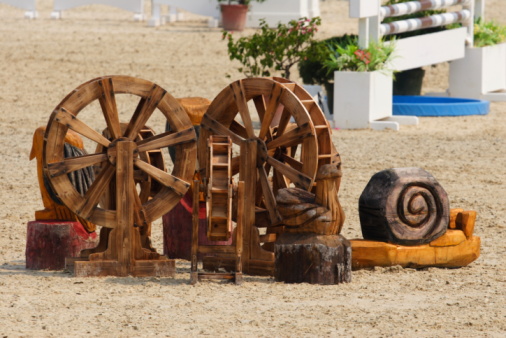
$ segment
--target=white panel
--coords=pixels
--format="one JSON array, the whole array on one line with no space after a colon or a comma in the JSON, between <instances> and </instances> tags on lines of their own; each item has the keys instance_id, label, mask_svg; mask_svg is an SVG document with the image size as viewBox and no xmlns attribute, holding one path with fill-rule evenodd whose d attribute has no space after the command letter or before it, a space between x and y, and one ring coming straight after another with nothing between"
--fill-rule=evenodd
<instances>
[{"instance_id":1,"label":"white panel","mask_svg":"<svg viewBox=\"0 0 506 338\"><path fill-rule=\"evenodd\" d=\"M465 50L466 28L459 28L450 30L407 38L395 41L396 50L395 55L390 63L390 67L396 71L400 71L463 58L465 54Z\"/></svg>"},{"instance_id":2,"label":"white panel","mask_svg":"<svg viewBox=\"0 0 506 338\"><path fill-rule=\"evenodd\" d=\"M379 15L379 0L350 0L349 9L349 16L352 18L363 18L377 16Z\"/></svg>"},{"instance_id":3,"label":"white panel","mask_svg":"<svg viewBox=\"0 0 506 338\"><path fill-rule=\"evenodd\" d=\"M311 18L319 15L320 11L319 6L319 2L314 0L268 0L262 3L252 2L250 4L250 10L248 13L247 27L259 27L259 19L265 19L269 26L274 27L279 23L287 23L292 20L296 20L302 17L306 17Z\"/></svg>"}]
</instances>

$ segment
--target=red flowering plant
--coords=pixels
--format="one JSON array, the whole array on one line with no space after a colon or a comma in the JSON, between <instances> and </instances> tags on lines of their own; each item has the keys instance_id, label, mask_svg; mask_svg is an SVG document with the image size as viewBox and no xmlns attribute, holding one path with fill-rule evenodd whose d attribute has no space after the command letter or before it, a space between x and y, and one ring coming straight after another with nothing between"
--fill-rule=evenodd
<instances>
[{"instance_id":1,"label":"red flowering plant","mask_svg":"<svg viewBox=\"0 0 506 338\"><path fill-rule=\"evenodd\" d=\"M283 77L289 79L292 66L307 57L311 45L315 43L314 34L318 31L318 27L321 23L321 19L318 17L310 19L304 18L290 21L288 24L278 24L277 28L270 28L264 19L260 21L260 30L252 36L244 37L234 40L232 33L228 32L223 32L223 39L228 39L228 53L231 60L238 60L243 66L237 69L247 77L258 76L271 76L271 72L276 71L280 71Z\"/></svg>"},{"instance_id":2,"label":"red flowering plant","mask_svg":"<svg viewBox=\"0 0 506 338\"><path fill-rule=\"evenodd\" d=\"M363 72L381 70L386 70L388 61L391 58L395 48L394 44L392 41L388 43L381 42L377 43L370 43L368 47L364 49L359 48L356 43L343 46L339 45L329 46L331 52L324 64L324 65L329 72L338 71L350 71Z\"/></svg>"}]
</instances>

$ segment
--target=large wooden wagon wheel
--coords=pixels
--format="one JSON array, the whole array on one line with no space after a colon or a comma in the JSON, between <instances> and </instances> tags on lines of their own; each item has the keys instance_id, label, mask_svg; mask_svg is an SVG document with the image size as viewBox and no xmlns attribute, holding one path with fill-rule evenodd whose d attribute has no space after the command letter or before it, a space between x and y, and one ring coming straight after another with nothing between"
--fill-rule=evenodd
<instances>
[{"instance_id":1,"label":"large wooden wagon wheel","mask_svg":"<svg viewBox=\"0 0 506 338\"><path fill-rule=\"evenodd\" d=\"M245 223L245 232L252 221L257 226L267 227L267 233L258 239L263 243L272 241L275 236L269 229L282 221L276 207L275 196L278 189L293 186L308 190L312 188L319 165L339 162L339 156L331 142L330 129L322 112L308 93L299 86L286 80L274 78L251 78L234 82L220 93L212 102L201 123L201 135L199 139L199 164L205 178L207 154L205 144L209 136L215 134L229 136L233 143L241 147L241 152L232 158L232 175L236 175L241 170L240 179L245 181L245 192L253 195L245 198L248 210L252 212ZM266 261L273 260L272 253L258 254ZM259 126L255 125L252 116L258 118ZM248 272L248 266L246 262L244 271ZM246 232L245 243L249 240ZM255 244L247 243L250 247Z\"/></svg>"},{"instance_id":2,"label":"large wooden wagon wheel","mask_svg":"<svg viewBox=\"0 0 506 338\"><path fill-rule=\"evenodd\" d=\"M312 186L318 163L314 155L317 154L317 145L314 127L307 111L294 94L279 83L269 78L252 78L234 82L222 91L212 102L201 123L201 136L199 140L199 160L201 170L205 173L206 168L207 150L206 143L209 136L215 134L229 136L233 143L239 146L247 140L255 141L257 144L253 167L258 169L258 178L264 199L262 203L269 213L271 221L276 224L279 220L275 206L273 186L284 187L292 182L301 188L308 189ZM240 160L245 154L235 154L232 160L232 175L239 174ZM303 145L302 149L296 156L291 150L299 145ZM252 116L257 117L261 124L255 126ZM251 100L257 113L253 116L252 105L247 103ZM268 177L272 168L272 184ZM294 127L289 121L294 120Z\"/></svg>"},{"instance_id":3,"label":"large wooden wagon wheel","mask_svg":"<svg viewBox=\"0 0 506 338\"><path fill-rule=\"evenodd\" d=\"M127 255L131 260L154 259L158 258L159 254L141 247L138 231L134 227L140 227L157 219L167 212L179 201L189 188L196 164L196 136L190 120L178 102L162 88L152 82L125 76L107 76L92 80L82 85L69 94L55 109L50 118L46 130L43 160L44 169L56 194L64 204L81 217L108 228L117 229L121 228L125 236L133 236L129 241L132 252ZM88 155L64 159L63 154L64 137L69 128L96 145L97 151ZM174 165L171 173L162 170L159 165L146 162L142 153L163 149L169 146L175 147L178 160ZM73 171L93 165L99 171L92 185L84 195L77 192L66 174ZM121 127L116 98L118 94L127 94L139 98L125 129ZM155 112L161 113L165 119L172 127L172 131L144 138L139 136ZM146 175L160 183L153 196L149 198L139 196L135 178ZM93 122L102 121L102 126L93 128L86 123L79 114L85 107L95 104L96 100L101 106L100 116L92 116ZM111 251L117 250L123 244L109 240L109 251L90 255L89 260L111 259L109 256L125 256ZM104 207L100 203L105 195L110 193L111 186L115 186L116 203L109 203ZM132 270L126 273L137 275L146 273ZM101 131L106 129L111 138L104 137Z\"/></svg>"}]
</instances>

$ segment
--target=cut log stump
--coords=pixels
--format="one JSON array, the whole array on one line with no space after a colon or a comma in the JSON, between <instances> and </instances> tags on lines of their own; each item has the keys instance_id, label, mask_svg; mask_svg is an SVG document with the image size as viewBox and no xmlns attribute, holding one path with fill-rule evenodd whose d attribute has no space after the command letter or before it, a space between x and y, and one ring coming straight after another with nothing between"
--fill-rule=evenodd
<instances>
[{"instance_id":1,"label":"cut log stump","mask_svg":"<svg viewBox=\"0 0 506 338\"><path fill-rule=\"evenodd\" d=\"M166 256L172 259L180 259L191 260L192 221L192 193L190 190L172 210L163 216L163 251ZM204 245L232 245L232 238L226 241L210 241L207 236L206 232L207 227L206 206L206 202L199 202L199 244Z\"/></svg>"},{"instance_id":2,"label":"cut log stump","mask_svg":"<svg viewBox=\"0 0 506 338\"><path fill-rule=\"evenodd\" d=\"M368 240L405 245L417 245L430 243L445 233L450 221L449 202L446 192L431 174L420 168L396 168L380 171L373 176L362 193L359 200L359 213L362 232L364 239Z\"/></svg>"},{"instance_id":3,"label":"cut log stump","mask_svg":"<svg viewBox=\"0 0 506 338\"><path fill-rule=\"evenodd\" d=\"M351 282L351 245L349 241L340 235L295 234L291 233L284 233L278 239L275 244L275 277L276 281L288 283L304 283L329 285L347 282Z\"/></svg>"},{"instance_id":4,"label":"cut log stump","mask_svg":"<svg viewBox=\"0 0 506 338\"><path fill-rule=\"evenodd\" d=\"M79 222L51 221L30 221L27 226L26 259L26 268L36 270L61 270L65 268L65 257L79 257L81 250L93 248L98 245L98 235L94 232L88 233Z\"/></svg>"}]
</instances>

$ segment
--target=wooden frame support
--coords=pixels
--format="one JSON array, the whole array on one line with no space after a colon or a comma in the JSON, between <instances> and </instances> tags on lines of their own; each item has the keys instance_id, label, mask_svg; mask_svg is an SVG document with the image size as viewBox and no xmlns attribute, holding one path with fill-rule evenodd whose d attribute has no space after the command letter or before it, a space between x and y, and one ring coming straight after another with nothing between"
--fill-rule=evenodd
<instances>
[{"instance_id":1,"label":"wooden frame support","mask_svg":"<svg viewBox=\"0 0 506 338\"><path fill-rule=\"evenodd\" d=\"M92 276L124 276L145 277L149 276L170 277L175 276L175 262L142 247L139 229L134 226L134 207L135 201L134 190L129 185L133 182L134 166L134 157L137 152L136 143L125 139L117 142L116 175L116 225L110 232L107 249L102 252L90 254L88 260L80 258L76 259L66 259L66 265L67 269L74 272L75 276L83 277Z\"/></svg>"},{"instance_id":2,"label":"wooden frame support","mask_svg":"<svg viewBox=\"0 0 506 338\"><path fill-rule=\"evenodd\" d=\"M198 237L199 225L199 201L200 181L194 179L192 188L193 190L193 206L192 229L191 265L190 280L190 284L194 285L199 281L205 279L218 279L230 280L237 284L242 284L242 262L243 240L243 218L238 216L238 220L235 232L235 244L230 246L209 246L199 245ZM227 254L235 256L235 271L222 273L218 272L198 272L198 253L205 254ZM238 184L238 215L244 214L245 204L244 193L245 185L241 180Z\"/></svg>"}]
</instances>

